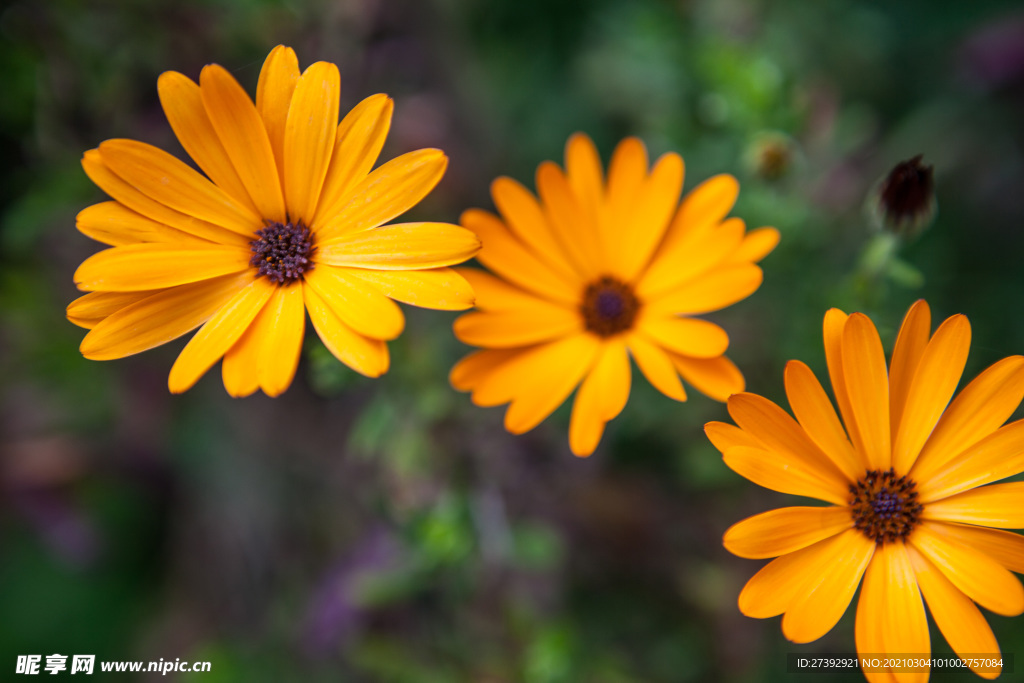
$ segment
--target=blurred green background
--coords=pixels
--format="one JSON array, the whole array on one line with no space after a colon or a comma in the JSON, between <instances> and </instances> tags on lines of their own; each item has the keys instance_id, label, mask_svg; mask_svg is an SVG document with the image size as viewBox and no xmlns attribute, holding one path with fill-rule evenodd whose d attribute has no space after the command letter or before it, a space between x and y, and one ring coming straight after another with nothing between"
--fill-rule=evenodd
<instances>
[{"instance_id":1,"label":"blurred green background","mask_svg":"<svg viewBox=\"0 0 1024 683\"><path fill-rule=\"evenodd\" d=\"M502 430L502 409L479 409L447 385L447 371L466 350L451 335L452 314L408 309L408 329L392 346L392 371L371 381L338 364L311 334L295 385L280 399L229 400L214 369L185 396L169 396L165 379L182 341L119 362L92 363L76 351L84 332L63 319L76 265L100 247L74 230L75 212L104 198L78 166L82 152L111 137L133 137L181 154L156 99L156 78L171 68L195 78L208 61L226 65L252 94L263 58L278 42L294 46L302 64L330 60L342 69L343 109L378 91L396 99L395 121L382 159L421 147L442 147L452 159L446 178L415 215L453 222L470 205L491 209L488 180L506 173L530 185L540 160L561 160L565 140L576 130L592 135L606 161L619 138L638 134L654 155L677 149L687 160L687 188L718 172L734 173L743 187L734 215L781 230L783 242L765 261L766 283L752 298L712 317L726 328L750 389L781 402L784 361L799 357L825 377L820 322L830 305L871 314L889 349L902 315L915 298L928 298L936 320L966 312L975 329L968 377L1001 357L1024 352L1024 199L1024 15L1019 2L664 0L93 0L18 0L0 5L0 539L0 678L10 680L16 654L96 654L98 660L211 660L212 672L177 680L505 683L862 680L860 674L786 674L785 653L853 652L853 609L825 639L801 647L785 642L777 620L748 620L735 607L738 590L762 563L732 557L721 546L722 532L736 520L795 500L760 489L728 470L702 433L704 421L727 419L724 407L694 392L688 404L674 404L635 375L631 400L591 459L578 460L568 452L566 407L524 437ZM935 170L940 214L926 233L900 247L897 261L878 261L865 202L874 183L894 165L919 153ZM1024 620L988 615L1004 652L1024 656ZM933 673L933 681L976 680L968 674ZM950 651L933 629L933 650Z\"/></svg>"}]
</instances>

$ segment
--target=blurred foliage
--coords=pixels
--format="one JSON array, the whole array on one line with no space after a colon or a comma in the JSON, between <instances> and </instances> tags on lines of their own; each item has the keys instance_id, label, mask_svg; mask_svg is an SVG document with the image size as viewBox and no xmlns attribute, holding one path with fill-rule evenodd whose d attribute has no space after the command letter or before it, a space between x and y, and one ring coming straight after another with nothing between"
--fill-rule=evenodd
<instances>
[{"instance_id":1,"label":"blurred foliage","mask_svg":"<svg viewBox=\"0 0 1024 683\"><path fill-rule=\"evenodd\" d=\"M620 137L637 134L655 155L677 149L687 160L687 188L717 173L735 173L743 186L734 215L782 230L783 242L765 262L766 283L751 299L717 315L752 390L781 402L784 361L799 357L822 375L821 320L827 307L862 310L874 317L888 346L909 303L925 296L938 319L963 311L973 322L974 340L967 375L1024 348L1024 317L1004 304L1022 300L1024 97L1024 17L1017 2L682 0L97 0L14 0L0 8L0 149L5 160L0 191L0 667L13 666L15 654L92 653L100 659L210 659L213 673L182 676L180 681L383 681L403 683L786 681L785 652L852 652L853 611L822 641L797 647L783 640L777 619L760 622L739 615L735 596L758 564L727 555L720 536L732 522L787 501L730 473L702 433L703 422L727 417L723 407L699 395L676 405L636 378L630 402L592 459L574 460L566 445L567 408L521 438L503 432L500 409L479 410L447 386L447 370L464 351L449 331L453 315L409 310L408 331L392 345L392 370L379 381L357 377L310 337L299 380L282 399L229 400L215 370L184 397L168 395L165 376L181 343L113 363L86 362L75 348L84 333L63 320L63 308L75 295L70 274L97 247L74 230L74 213L102 197L77 166L81 153L110 137L130 137L182 153L158 107L156 77L171 68L195 78L207 61L226 65L252 93L263 57L278 42L295 46L303 65L322 59L340 64L344 107L381 90L396 97L395 121L384 157L426 146L443 148L452 159L447 178L414 215L453 221L466 206L491 207L486 181L504 173L529 184L540 160L560 160L567 136L578 129L592 135L606 160ZM911 243L870 231L870 188L896 163L920 153L935 168L939 213L931 228ZM1005 653L1024 643L1024 621L989 616ZM836 673L815 680L860 681L860 674ZM973 680L970 675L935 674L932 680ZM935 631L933 649L949 652Z\"/></svg>"}]
</instances>

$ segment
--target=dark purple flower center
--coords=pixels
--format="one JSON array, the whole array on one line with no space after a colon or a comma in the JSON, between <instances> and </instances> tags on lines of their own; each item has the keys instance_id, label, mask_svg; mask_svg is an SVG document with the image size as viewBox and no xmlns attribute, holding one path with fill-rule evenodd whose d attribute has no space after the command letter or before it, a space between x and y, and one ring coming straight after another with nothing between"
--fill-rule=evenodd
<instances>
[{"instance_id":1,"label":"dark purple flower center","mask_svg":"<svg viewBox=\"0 0 1024 683\"><path fill-rule=\"evenodd\" d=\"M869 538L880 544L906 538L919 523L923 508L919 501L914 481L905 476L897 477L891 467L888 471L871 470L855 484L850 485L850 506L855 526Z\"/></svg>"},{"instance_id":2,"label":"dark purple flower center","mask_svg":"<svg viewBox=\"0 0 1024 683\"><path fill-rule=\"evenodd\" d=\"M616 292L605 290L599 292L596 298L595 307L597 315L604 319L615 319L622 315L624 308L624 304L622 296Z\"/></svg>"},{"instance_id":3,"label":"dark purple flower center","mask_svg":"<svg viewBox=\"0 0 1024 683\"><path fill-rule=\"evenodd\" d=\"M301 221L286 224L268 221L266 227L255 232L259 239L250 242L253 255L249 264L258 268L258 275L267 277L277 284L288 284L297 280L306 272L312 269L313 265L311 258L315 249L312 244L311 232Z\"/></svg>"},{"instance_id":4,"label":"dark purple flower center","mask_svg":"<svg viewBox=\"0 0 1024 683\"><path fill-rule=\"evenodd\" d=\"M591 284L585 289L580 310L588 330L603 337L611 336L631 328L640 305L630 286L610 276L603 276Z\"/></svg>"}]
</instances>

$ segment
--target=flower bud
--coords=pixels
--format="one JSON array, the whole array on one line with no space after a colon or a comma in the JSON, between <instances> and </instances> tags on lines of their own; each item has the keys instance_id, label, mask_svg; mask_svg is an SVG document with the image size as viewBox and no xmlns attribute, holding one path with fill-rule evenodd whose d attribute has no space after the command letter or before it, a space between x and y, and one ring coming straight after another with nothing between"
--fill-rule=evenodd
<instances>
[{"instance_id":1,"label":"flower bud","mask_svg":"<svg viewBox=\"0 0 1024 683\"><path fill-rule=\"evenodd\" d=\"M789 136L778 132L771 131L760 133L747 148L744 161L748 169L763 180L771 182L779 180L788 174L792 169L796 160L797 152L795 143Z\"/></svg>"},{"instance_id":2,"label":"flower bud","mask_svg":"<svg viewBox=\"0 0 1024 683\"><path fill-rule=\"evenodd\" d=\"M870 208L878 227L905 239L912 239L921 233L932 221L936 213L937 205L934 188L933 167L922 164L922 155L917 155L911 159L897 164L884 179L878 183L870 199Z\"/></svg>"}]
</instances>

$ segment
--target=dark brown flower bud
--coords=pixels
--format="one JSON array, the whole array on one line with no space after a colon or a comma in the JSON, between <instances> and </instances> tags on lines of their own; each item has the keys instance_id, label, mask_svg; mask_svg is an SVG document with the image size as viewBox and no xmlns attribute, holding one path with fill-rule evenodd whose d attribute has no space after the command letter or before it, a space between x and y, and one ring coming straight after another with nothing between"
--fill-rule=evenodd
<instances>
[{"instance_id":1,"label":"dark brown flower bud","mask_svg":"<svg viewBox=\"0 0 1024 683\"><path fill-rule=\"evenodd\" d=\"M764 180L771 182L781 179L790 172L796 160L797 151L794 141L784 134L776 132L764 132L757 136L747 149L745 156L746 165L752 172Z\"/></svg>"},{"instance_id":2,"label":"dark brown flower bud","mask_svg":"<svg viewBox=\"0 0 1024 683\"><path fill-rule=\"evenodd\" d=\"M937 207L932 166L925 166L922 162L922 155L918 155L911 159L897 164L878 185L871 201L878 225L882 228L904 238L913 238L922 232L934 219Z\"/></svg>"}]
</instances>

